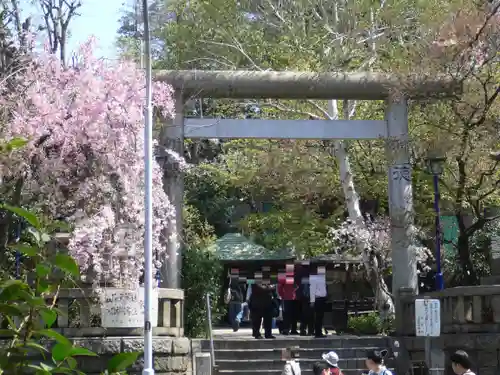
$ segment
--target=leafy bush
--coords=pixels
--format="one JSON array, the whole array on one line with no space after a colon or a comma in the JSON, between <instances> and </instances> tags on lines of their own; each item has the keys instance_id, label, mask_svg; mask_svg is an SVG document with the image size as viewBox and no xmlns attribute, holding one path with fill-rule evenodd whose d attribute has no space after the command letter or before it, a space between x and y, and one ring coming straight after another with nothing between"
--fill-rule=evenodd
<instances>
[{"instance_id":1,"label":"leafy bush","mask_svg":"<svg viewBox=\"0 0 500 375\"><path fill-rule=\"evenodd\" d=\"M60 312L56 306L57 298L62 285L79 279L79 269L73 258L68 255L51 251L48 245L52 239L50 231L34 214L21 208L2 205L0 208L23 219L29 226L22 236L23 240L8 247L8 251L18 252L23 254L22 271L17 279L6 273L0 278L0 302L1 326L0 335L6 338L7 344L0 347L0 375L18 375L30 373L38 375L63 374L84 374L77 369L77 357L97 357L97 354L85 348L76 346L67 338L52 328ZM123 374L125 369L136 361L140 353L120 353L109 361L106 374Z\"/></svg>"},{"instance_id":2,"label":"leafy bush","mask_svg":"<svg viewBox=\"0 0 500 375\"><path fill-rule=\"evenodd\" d=\"M182 273L182 284L185 294L185 304L184 308L185 312L185 335L192 338L197 337L202 337L206 335L208 324L207 317L206 294L209 293L212 297L212 322L217 321L223 312L219 302L219 298L221 291L221 278L222 266L216 256L205 249L214 241L213 231L212 227L205 222L201 220L198 212L193 206L186 206L184 214L184 234L185 248L183 252Z\"/></svg>"},{"instance_id":3,"label":"leafy bush","mask_svg":"<svg viewBox=\"0 0 500 375\"><path fill-rule=\"evenodd\" d=\"M491 275L490 265L491 261L492 241L500 235L500 220L497 219L485 224L482 230L477 231L469 238L469 249L470 255L475 272L479 278ZM467 281L462 269L458 253L455 245L452 253L445 253L444 266L444 270L446 278L445 283L446 287L452 287L456 286L467 285Z\"/></svg>"},{"instance_id":4,"label":"leafy bush","mask_svg":"<svg viewBox=\"0 0 500 375\"><path fill-rule=\"evenodd\" d=\"M223 312L220 306L219 298L221 287L220 279L222 268L219 261L210 253L202 249L190 248L186 248L183 254L183 287L185 294L185 333L187 337L193 338L206 336L208 324L207 316L206 293L211 294L212 316L212 323L218 320Z\"/></svg>"},{"instance_id":5,"label":"leafy bush","mask_svg":"<svg viewBox=\"0 0 500 375\"><path fill-rule=\"evenodd\" d=\"M356 334L363 335L373 335L381 333L387 333L392 332L393 327L393 323L392 319L382 319L378 312L370 312L372 313L357 315L359 316L350 316L348 320L348 326L349 330Z\"/></svg>"}]
</instances>

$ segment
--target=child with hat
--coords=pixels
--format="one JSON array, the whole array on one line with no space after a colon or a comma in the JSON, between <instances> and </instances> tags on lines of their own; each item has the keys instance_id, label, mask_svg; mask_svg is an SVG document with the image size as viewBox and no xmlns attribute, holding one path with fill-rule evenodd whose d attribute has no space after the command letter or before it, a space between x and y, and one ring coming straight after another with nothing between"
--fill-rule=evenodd
<instances>
[{"instance_id":1,"label":"child with hat","mask_svg":"<svg viewBox=\"0 0 500 375\"><path fill-rule=\"evenodd\" d=\"M338 366L339 357L336 352L332 351L329 352L322 355L322 359L325 361L328 366L326 370L326 374L324 373L326 375L344 375Z\"/></svg>"}]
</instances>

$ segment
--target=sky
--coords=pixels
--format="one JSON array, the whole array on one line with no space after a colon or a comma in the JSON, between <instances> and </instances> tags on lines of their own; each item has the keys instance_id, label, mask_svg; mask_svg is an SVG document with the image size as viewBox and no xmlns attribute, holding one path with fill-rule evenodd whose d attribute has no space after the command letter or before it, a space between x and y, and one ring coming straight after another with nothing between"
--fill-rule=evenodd
<instances>
[{"instance_id":1,"label":"sky","mask_svg":"<svg viewBox=\"0 0 500 375\"><path fill-rule=\"evenodd\" d=\"M67 55L71 57L71 52L78 48L79 45L93 35L98 39L98 47L95 51L96 57L103 57L111 59L116 58L117 51L114 45L116 38L116 32L119 26L118 21L120 17L124 2L129 2L124 0L82 0L82 5L80 9L81 16L73 18L70 23L71 36L68 44ZM25 14L29 15L33 15L37 13L35 8L25 9Z\"/></svg>"},{"instance_id":2,"label":"sky","mask_svg":"<svg viewBox=\"0 0 500 375\"><path fill-rule=\"evenodd\" d=\"M98 49L94 52L101 57L112 58L117 57L116 49L114 45L116 38L116 32L119 26L118 21L121 15L121 11L123 7L123 0L82 0L81 16L73 19L70 25L71 33L71 38L68 47L68 52L74 50L83 42L93 35L98 39Z\"/></svg>"}]
</instances>

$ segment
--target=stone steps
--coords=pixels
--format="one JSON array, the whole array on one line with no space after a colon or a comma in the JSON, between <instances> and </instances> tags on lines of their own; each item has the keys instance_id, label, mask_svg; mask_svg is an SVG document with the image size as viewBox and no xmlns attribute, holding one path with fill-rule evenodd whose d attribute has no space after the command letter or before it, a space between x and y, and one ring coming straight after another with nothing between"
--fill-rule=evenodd
<instances>
[{"instance_id":1,"label":"stone steps","mask_svg":"<svg viewBox=\"0 0 500 375\"><path fill-rule=\"evenodd\" d=\"M251 360L255 359L262 360L270 360L282 357L281 356L281 352L283 348L276 348L260 349L256 350L240 349L216 349L216 361L229 360ZM341 359L358 358L365 358L367 350L379 349L379 347L366 347L364 348L342 348L334 349ZM321 358L321 355L332 350L332 348L326 345L320 346L318 342L318 347L314 348L299 348L299 359L316 358Z\"/></svg>"},{"instance_id":2,"label":"stone steps","mask_svg":"<svg viewBox=\"0 0 500 375\"><path fill-rule=\"evenodd\" d=\"M299 347L299 360L303 375L312 375L312 369L315 362L322 361L322 354L335 350L340 358L339 365L345 375L360 375L367 372L365 366L366 351L377 349L389 349L389 339L381 336L369 336L365 337L351 336L330 336L320 339L316 339L312 337L288 336L279 336L275 339L267 339L257 340L246 336L218 338L214 340L215 360L219 375L281 375L284 363L281 357L282 349L294 346ZM201 344L202 351L210 351L210 341L204 340Z\"/></svg>"},{"instance_id":3,"label":"stone steps","mask_svg":"<svg viewBox=\"0 0 500 375\"><path fill-rule=\"evenodd\" d=\"M279 370L283 369L284 363L282 359L271 359L267 360L263 359L243 360L220 360L216 358L216 364L220 370L244 370L251 369L256 372L263 370ZM339 367L342 369L357 369L365 367L365 358L361 357L362 358L353 358L343 359L339 361ZM304 359L300 359L301 368L308 369L312 369L315 362L321 361L321 357L317 357Z\"/></svg>"},{"instance_id":4,"label":"stone steps","mask_svg":"<svg viewBox=\"0 0 500 375\"><path fill-rule=\"evenodd\" d=\"M290 336L279 336L275 339L265 339L257 340L251 337L215 339L214 344L215 350L224 349L248 349L252 350L257 349L280 349L292 346L298 346L302 349L313 348L327 348L327 351L334 350L338 350L341 348L352 349L375 348L389 348L389 342L387 337L379 336L338 336L332 335L325 338L316 339L312 337ZM210 350L210 342L202 339L201 346L203 350Z\"/></svg>"},{"instance_id":5,"label":"stone steps","mask_svg":"<svg viewBox=\"0 0 500 375\"><path fill-rule=\"evenodd\" d=\"M245 370L219 370L217 374L224 375L254 375L258 374L263 375L282 375L283 366L278 370L262 370L256 371L251 369ZM343 375L362 375L363 373L367 374L368 372L367 370L362 368L363 369L342 369ZM301 375L313 375L312 369L306 369L301 366Z\"/></svg>"}]
</instances>

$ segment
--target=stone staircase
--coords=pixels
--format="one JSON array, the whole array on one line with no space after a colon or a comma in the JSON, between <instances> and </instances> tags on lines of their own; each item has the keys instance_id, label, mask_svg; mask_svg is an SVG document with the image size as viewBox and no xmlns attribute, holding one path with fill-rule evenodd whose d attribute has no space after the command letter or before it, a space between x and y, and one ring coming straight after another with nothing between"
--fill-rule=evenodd
<instances>
[{"instance_id":1,"label":"stone staircase","mask_svg":"<svg viewBox=\"0 0 500 375\"><path fill-rule=\"evenodd\" d=\"M279 336L274 340L256 340L252 338L227 338L214 340L215 360L219 375L280 375L284 364L281 358L281 350L291 346L297 346L301 349L299 361L301 365L302 375L312 375L312 368L314 363L321 360L322 354L332 350L336 351L340 358L339 365L345 375L360 375L364 372L367 373L364 362L367 351L371 349L390 349L389 341L386 337L374 336L361 337L355 336L337 336L333 335L323 339L317 339L310 337L287 337ZM203 351L210 351L210 342L205 340L201 343ZM392 368L390 357L387 366Z\"/></svg>"}]
</instances>

